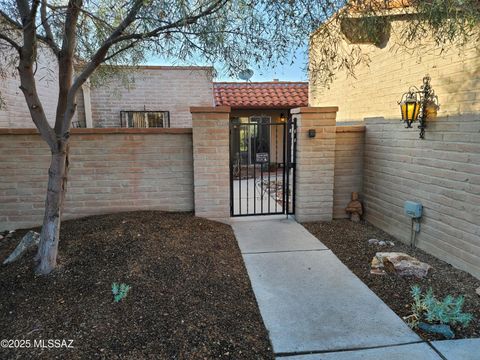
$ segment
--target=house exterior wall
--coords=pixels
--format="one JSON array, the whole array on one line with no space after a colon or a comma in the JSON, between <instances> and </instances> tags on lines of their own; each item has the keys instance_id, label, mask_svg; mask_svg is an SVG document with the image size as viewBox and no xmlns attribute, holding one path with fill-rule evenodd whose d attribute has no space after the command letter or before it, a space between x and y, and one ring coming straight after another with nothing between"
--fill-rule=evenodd
<instances>
[{"instance_id":1,"label":"house exterior wall","mask_svg":"<svg viewBox=\"0 0 480 360\"><path fill-rule=\"evenodd\" d=\"M406 243L410 242L411 220L402 212L405 200L420 201L424 206L421 230L417 237L417 243L420 248L480 278L480 101L480 54L474 43L470 44L462 51L450 49L444 53L420 48L412 53L395 45L403 23L395 20L391 39L383 49L364 44L360 46L370 59L369 66L361 64L355 69L355 79L339 72L329 88L310 83L310 105L315 106L338 105L337 126L342 122L361 122L367 117L382 117L366 120L362 198L364 202L366 220ZM439 98L441 106L436 119L429 119L424 140L420 140L418 128L406 129L401 119L398 103L403 93L413 85L420 86L426 73L432 77L431 84ZM339 191L341 173L348 170L341 164L343 156L337 151L336 158L335 181L336 186L334 212L339 217L348 191ZM362 174L358 169L358 181L350 177L352 191L361 184ZM340 150L343 134L337 133L338 145L335 150Z\"/></svg>"},{"instance_id":2,"label":"house exterior wall","mask_svg":"<svg viewBox=\"0 0 480 360\"><path fill-rule=\"evenodd\" d=\"M91 99L93 127L120 127L120 110L138 111L148 110L153 111L170 111L170 127L175 128L192 126L190 110L190 106L213 106L213 92L212 69L205 67L179 67L157 66L144 66L129 72L127 76L128 80L128 86L123 78L118 76L109 80L105 84L91 87ZM79 114L84 114L83 105L83 94L78 96ZM84 116L78 120L85 122Z\"/></svg>"},{"instance_id":3,"label":"house exterior wall","mask_svg":"<svg viewBox=\"0 0 480 360\"><path fill-rule=\"evenodd\" d=\"M73 129L70 148L70 167L63 219L76 218L90 215L126 211L143 210L193 211L193 166L191 129ZM2 129L0 133L0 162L2 170L2 176L0 184L0 231L42 225L47 183L47 172L50 160L50 153L46 144L33 129Z\"/></svg>"},{"instance_id":4,"label":"house exterior wall","mask_svg":"<svg viewBox=\"0 0 480 360\"><path fill-rule=\"evenodd\" d=\"M480 115L469 117L445 117L429 122L426 131L425 140L418 139L418 130L406 129L398 123L381 118L373 119L366 119L364 170L364 204L366 208L366 219L376 226L386 231L406 243L410 243L410 219L402 213L405 200L420 201L424 207L424 212L421 222L421 231L417 235L418 247L480 278Z\"/></svg>"},{"instance_id":5,"label":"house exterior wall","mask_svg":"<svg viewBox=\"0 0 480 360\"><path fill-rule=\"evenodd\" d=\"M351 201L351 192L357 192L361 195L363 188L363 173L365 128L362 124L355 126L336 126L334 182L333 205L333 216L335 219L348 218L349 216L345 211L346 206Z\"/></svg>"},{"instance_id":6,"label":"house exterior wall","mask_svg":"<svg viewBox=\"0 0 480 360\"><path fill-rule=\"evenodd\" d=\"M382 116L388 119L401 119L400 112L397 103L405 92L413 85L420 87L423 78L427 73L432 77L431 84L439 98L441 105L441 116L474 113L480 113L480 46L474 42L467 45L463 51L455 48L451 48L442 53L440 49L434 50L427 45L417 47L413 44L407 49L396 44L401 42L399 35L404 25L404 21L393 21L392 26L392 32L390 40L383 49L372 45L359 45L363 53L369 57L370 61L368 65L361 63L354 69L355 77L347 75L345 71L339 71L329 88L311 81L309 91L309 98L310 106L340 106L336 121L361 121L366 117ZM346 42L340 45L349 49L349 44ZM315 56L314 46L310 56Z\"/></svg>"},{"instance_id":7,"label":"house exterior wall","mask_svg":"<svg viewBox=\"0 0 480 360\"><path fill-rule=\"evenodd\" d=\"M11 49L5 51L4 44L0 44L0 48L2 51L0 58L0 67L7 76L4 78L0 77L0 93L6 104L5 108L0 109L0 128L31 128L35 127L23 94L19 87L21 83L16 68L18 61L11 63L6 60L16 56ZM58 91L58 66L56 58L47 48L39 47L37 70L35 76L38 94L43 106L47 119L52 126L55 121L55 113L57 105ZM4 52L12 52L11 56L2 52Z\"/></svg>"}]
</instances>

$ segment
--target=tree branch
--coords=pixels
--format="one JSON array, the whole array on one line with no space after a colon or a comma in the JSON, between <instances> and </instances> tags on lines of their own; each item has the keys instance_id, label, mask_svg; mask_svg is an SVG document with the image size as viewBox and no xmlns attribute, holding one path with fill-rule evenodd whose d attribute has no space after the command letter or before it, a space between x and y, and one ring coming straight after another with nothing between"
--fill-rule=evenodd
<instances>
[{"instance_id":1,"label":"tree branch","mask_svg":"<svg viewBox=\"0 0 480 360\"><path fill-rule=\"evenodd\" d=\"M54 129L57 136L63 136L64 133L63 124L65 117L72 117L75 110L75 106L69 109L67 97L72 84L74 73L74 53L76 46L76 35L78 18L82 4L82 0L69 0L65 18L62 47L58 54L59 64L59 92L57 105L55 125ZM71 111L71 116L66 114Z\"/></svg>"},{"instance_id":2,"label":"tree branch","mask_svg":"<svg viewBox=\"0 0 480 360\"><path fill-rule=\"evenodd\" d=\"M35 20L39 4L39 0L33 0L31 9L29 8L27 0L17 0L17 7L20 13L22 20L23 39L24 39L20 52L20 60L18 68L21 84L20 88L24 94L32 119L42 137L50 147L52 152L58 151L58 144L55 134L49 124L37 92L33 67L33 65L36 60L36 52L37 48Z\"/></svg>"},{"instance_id":3,"label":"tree branch","mask_svg":"<svg viewBox=\"0 0 480 360\"><path fill-rule=\"evenodd\" d=\"M162 26L156 28L146 33L136 33L122 36L117 38L114 43L116 43L128 40L139 39L143 39L156 36L162 32L171 29L193 24L201 18L205 16L213 14L220 10L229 0L217 0L212 4L204 10L200 12L195 15L191 15L178 20L172 23Z\"/></svg>"},{"instance_id":4,"label":"tree branch","mask_svg":"<svg viewBox=\"0 0 480 360\"><path fill-rule=\"evenodd\" d=\"M6 35L1 33L0 34L0 39L1 39L5 41L15 49L20 55L21 50L21 46L12 39Z\"/></svg>"},{"instance_id":5,"label":"tree branch","mask_svg":"<svg viewBox=\"0 0 480 360\"><path fill-rule=\"evenodd\" d=\"M10 17L3 11L0 8L0 17L7 21L9 23L16 29L22 31L23 31L23 25ZM43 36L37 33L36 36L36 38L40 40L44 43L48 45L48 41L47 41L46 37Z\"/></svg>"},{"instance_id":6,"label":"tree branch","mask_svg":"<svg viewBox=\"0 0 480 360\"><path fill-rule=\"evenodd\" d=\"M140 40L138 39L121 48L116 51L103 59L102 62L103 63L104 63L110 60L121 53L127 50L132 48L140 42Z\"/></svg>"},{"instance_id":7,"label":"tree branch","mask_svg":"<svg viewBox=\"0 0 480 360\"><path fill-rule=\"evenodd\" d=\"M111 46L115 43L114 40L119 37L125 30L135 19L137 14L144 5L144 0L135 0L135 2L127 15L120 24L107 39L92 57L90 61L73 83L68 92L67 99L67 105L65 115L61 126L60 133L65 133L70 127L71 120L75 109L75 97L78 90L99 66L105 58Z\"/></svg>"},{"instance_id":8,"label":"tree branch","mask_svg":"<svg viewBox=\"0 0 480 360\"><path fill-rule=\"evenodd\" d=\"M55 42L51 28L47 18L47 0L42 0L41 9L40 8L42 25L45 31L46 36L45 37L45 41L50 47L54 53L58 56L60 50Z\"/></svg>"}]
</instances>

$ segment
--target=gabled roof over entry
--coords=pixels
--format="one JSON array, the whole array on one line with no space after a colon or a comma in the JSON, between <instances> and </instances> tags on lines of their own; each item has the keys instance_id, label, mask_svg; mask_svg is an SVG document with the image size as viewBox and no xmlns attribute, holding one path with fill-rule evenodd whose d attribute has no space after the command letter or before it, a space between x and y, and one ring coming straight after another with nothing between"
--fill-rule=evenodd
<instances>
[{"instance_id":1,"label":"gabled roof over entry","mask_svg":"<svg viewBox=\"0 0 480 360\"><path fill-rule=\"evenodd\" d=\"M285 109L308 106L308 82L286 82L274 81L272 82L248 82L244 83L226 82L222 82L214 83L215 106L229 106L236 109L249 109L256 108L269 109L278 108Z\"/></svg>"}]
</instances>

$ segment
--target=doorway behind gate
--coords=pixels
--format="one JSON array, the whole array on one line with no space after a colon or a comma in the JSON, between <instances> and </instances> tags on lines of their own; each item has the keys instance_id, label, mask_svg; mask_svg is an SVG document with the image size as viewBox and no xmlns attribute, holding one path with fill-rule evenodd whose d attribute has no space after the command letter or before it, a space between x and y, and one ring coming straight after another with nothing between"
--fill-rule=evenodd
<instances>
[{"instance_id":1,"label":"doorway behind gate","mask_svg":"<svg viewBox=\"0 0 480 360\"><path fill-rule=\"evenodd\" d=\"M230 124L230 206L231 216L246 216L294 214L295 206L295 169L296 125L295 120L290 119L282 122L273 122L269 116L252 116L248 118L232 118Z\"/></svg>"}]
</instances>

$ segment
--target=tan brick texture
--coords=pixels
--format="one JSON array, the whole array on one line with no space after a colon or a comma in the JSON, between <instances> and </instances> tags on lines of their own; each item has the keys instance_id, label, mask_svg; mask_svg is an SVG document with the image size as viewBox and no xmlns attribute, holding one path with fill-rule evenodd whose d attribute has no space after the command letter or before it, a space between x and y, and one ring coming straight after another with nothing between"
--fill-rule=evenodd
<instances>
[{"instance_id":1,"label":"tan brick texture","mask_svg":"<svg viewBox=\"0 0 480 360\"><path fill-rule=\"evenodd\" d=\"M339 108L333 107L325 108L299 108L291 110L293 117L297 119L297 139L295 216L299 222L323 220L332 220L333 212L334 168L335 163L336 113ZM308 130L316 130L316 136L312 139L308 135Z\"/></svg>"},{"instance_id":2,"label":"tan brick texture","mask_svg":"<svg viewBox=\"0 0 480 360\"><path fill-rule=\"evenodd\" d=\"M0 95L6 104L0 111L0 128L33 128L34 124L30 116L30 113L23 94L19 87L20 85L20 79L17 71L15 67L17 63L6 61L16 54L8 55L14 50L5 50L5 45L0 43L0 48L2 52L0 56L0 67L6 74L5 78L0 76ZM53 126L55 119L55 113L57 105L58 93L58 70L57 61L54 55L46 47L40 46L38 53L38 62L35 76L38 94L43 106L48 122ZM3 53L4 49L6 53Z\"/></svg>"},{"instance_id":3,"label":"tan brick texture","mask_svg":"<svg viewBox=\"0 0 480 360\"><path fill-rule=\"evenodd\" d=\"M418 139L418 129L405 129L403 124L382 118L366 119L364 186L366 217L368 221L407 243L410 243L410 219L402 212L405 200L420 201L424 207L424 215L421 222L421 230L417 237L417 243L419 247L480 278L480 120L478 116L446 117L429 121L424 140Z\"/></svg>"},{"instance_id":4,"label":"tan brick texture","mask_svg":"<svg viewBox=\"0 0 480 360\"><path fill-rule=\"evenodd\" d=\"M194 173L194 195L195 213L197 216L219 220L224 220L230 217L230 182L229 159L229 123L230 107L204 108L191 108L192 118Z\"/></svg>"},{"instance_id":5,"label":"tan brick texture","mask_svg":"<svg viewBox=\"0 0 480 360\"><path fill-rule=\"evenodd\" d=\"M213 87L211 69L200 67L142 67L137 70L133 70L124 76L115 78L103 84L91 88L91 95L92 117L94 127L120 127L120 111L140 111L144 110L155 111L170 111L170 127L175 128L192 126L190 110L190 106L213 106ZM84 115L82 93L77 97L79 118Z\"/></svg>"},{"instance_id":6,"label":"tan brick texture","mask_svg":"<svg viewBox=\"0 0 480 360\"><path fill-rule=\"evenodd\" d=\"M358 192L362 198L363 182L363 165L365 128L362 124L357 126L337 126L336 131L335 156L334 181L334 192L333 217L336 219L349 217L345 210L345 208L350 201L352 192Z\"/></svg>"},{"instance_id":7,"label":"tan brick texture","mask_svg":"<svg viewBox=\"0 0 480 360\"><path fill-rule=\"evenodd\" d=\"M116 131L112 129L80 129L72 135L70 151L70 167L63 219L82 217L88 215L139 210L193 211L193 174L192 137L190 129L155 129L157 132L144 132L121 128L129 132ZM0 134L0 161L2 173L0 185L0 230L22 228L40 225L43 217L50 154L47 146L33 130L26 130L19 133L7 134L8 130L2 130Z\"/></svg>"},{"instance_id":8,"label":"tan brick texture","mask_svg":"<svg viewBox=\"0 0 480 360\"><path fill-rule=\"evenodd\" d=\"M480 73L479 69L480 45L473 40L463 48L448 46L444 49L436 48L430 42L422 46L413 43L406 46L399 46L403 41L401 37L405 22L394 20L392 24L392 34L388 43L383 47L362 44L358 45L370 61L354 67L355 76L348 75L346 70L339 70L332 83L327 86L310 81L309 106L322 106L339 105L337 121L360 121L364 118L381 116L390 119L400 119L400 111L397 103L411 85L421 86L423 77L428 73L431 77L431 84L440 98L442 116L480 112ZM354 49L346 42L339 45L348 51ZM311 56L315 54L313 46Z\"/></svg>"}]
</instances>

